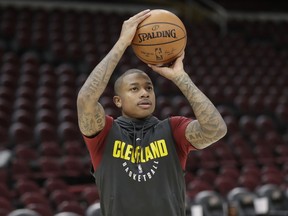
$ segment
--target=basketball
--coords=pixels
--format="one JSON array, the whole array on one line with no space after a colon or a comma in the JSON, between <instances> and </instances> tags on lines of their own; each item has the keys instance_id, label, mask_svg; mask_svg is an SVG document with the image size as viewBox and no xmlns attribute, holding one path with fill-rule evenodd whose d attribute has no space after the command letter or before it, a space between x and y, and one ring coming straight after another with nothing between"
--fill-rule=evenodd
<instances>
[{"instance_id":1,"label":"basketball","mask_svg":"<svg viewBox=\"0 0 288 216\"><path fill-rule=\"evenodd\" d=\"M173 13L169 11L161 9L155 9L151 11L151 15L139 24L137 28L136 33L132 41L131 45L133 50L135 54L139 59L145 63L153 65L162 66L170 65L176 58L180 56L185 48L187 41L187 36L185 27L181 20Z\"/></svg>"}]
</instances>

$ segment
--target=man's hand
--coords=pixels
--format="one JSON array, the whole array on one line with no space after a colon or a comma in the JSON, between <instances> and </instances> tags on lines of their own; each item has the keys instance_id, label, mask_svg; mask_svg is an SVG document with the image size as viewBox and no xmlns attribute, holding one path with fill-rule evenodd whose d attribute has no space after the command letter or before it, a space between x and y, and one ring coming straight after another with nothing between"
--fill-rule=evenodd
<instances>
[{"instance_id":1,"label":"man's hand","mask_svg":"<svg viewBox=\"0 0 288 216\"><path fill-rule=\"evenodd\" d=\"M183 66L183 61L185 53L183 52L174 62L171 66L167 67L161 67L154 65L149 65L151 64L147 65L154 71L166 78L173 81L174 80L182 74L185 73Z\"/></svg>"},{"instance_id":2,"label":"man's hand","mask_svg":"<svg viewBox=\"0 0 288 216\"><path fill-rule=\"evenodd\" d=\"M126 44L127 48L130 45L135 35L137 28L138 25L145 19L150 16L150 9L148 9L143 11L142 11L131 17L123 23L121 31L119 40Z\"/></svg>"}]
</instances>

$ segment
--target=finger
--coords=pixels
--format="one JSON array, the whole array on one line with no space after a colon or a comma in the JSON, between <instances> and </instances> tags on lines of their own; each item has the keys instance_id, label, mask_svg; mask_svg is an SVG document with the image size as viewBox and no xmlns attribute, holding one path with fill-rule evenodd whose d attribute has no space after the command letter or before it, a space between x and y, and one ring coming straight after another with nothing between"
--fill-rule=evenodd
<instances>
[{"instance_id":1,"label":"finger","mask_svg":"<svg viewBox=\"0 0 288 216\"><path fill-rule=\"evenodd\" d=\"M150 9L146 9L146 10L140 12L132 17L131 18L137 22L139 23L145 19L149 16L150 16Z\"/></svg>"},{"instance_id":2,"label":"finger","mask_svg":"<svg viewBox=\"0 0 288 216\"><path fill-rule=\"evenodd\" d=\"M183 60L185 56L185 52L183 51L181 55L176 59L174 64L177 62L182 61L183 61Z\"/></svg>"},{"instance_id":3,"label":"finger","mask_svg":"<svg viewBox=\"0 0 288 216\"><path fill-rule=\"evenodd\" d=\"M180 59L183 60L185 56L185 52L184 50L180 56Z\"/></svg>"},{"instance_id":4,"label":"finger","mask_svg":"<svg viewBox=\"0 0 288 216\"><path fill-rule=\"evenodd\" d=\"M155 65L148 64L148 68L149 67L155 72L161 75L162 75L163 71L162 73L163 68L161 67L159 67Z\"/></svg>"},{"instance_id":5,"label":"finger","mask_svg":"<svg viewBox=\"0 0 288 216\"><path fill-rule=\"evenodd\" d=\"M147 10L144 10L140 12L133 16L134 17L138 18L139 17L144 16L142 15L146 14L150 12L150 9L145 9Z\"/></svg>"}]
</instances>

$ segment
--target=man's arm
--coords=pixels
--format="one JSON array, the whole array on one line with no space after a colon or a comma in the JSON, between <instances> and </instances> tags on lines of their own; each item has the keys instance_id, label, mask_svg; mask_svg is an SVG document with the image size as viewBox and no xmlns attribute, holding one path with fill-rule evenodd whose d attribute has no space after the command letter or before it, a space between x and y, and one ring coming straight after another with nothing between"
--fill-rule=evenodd
<instances>
[{"instance_id":1,"label":"man's arm","mask_svg":"<svg viewBox=\"0 0 288 216\"><path fill-rule=\"evenodd\" d=\"M119 62L124 53L126 49L131 43L136 31L136 29L139 23L149 16L149 10L146 10L139 13L127 20L123 23L119 39L118 40L108 54L104 58L93 70L78 93L77 102L78 121L81 132L86 136L92 136L98 133L104 128L105 124L105 113L103 108L99 102L98 103L100 97L104 91L113 72L115 68Z\"/></svg>"},{"instance_id":2,"label":"man's arm","mask_svg":"<svg viewBox=\"0 0 288 216\"><path fill-rule=\"evenodd\" d=\"M170 68L166 67L161 68L154 66L149 65L154 71L171 80L175 83L189 102L196 117L196 120L191 121L188 125L185 132L186 138L190 143L198 149L202 149L208 146L222 138L227 132L227 128L225 123L222 117L216 108L208 98L197 88L183 68L184 52L175 62Z\"/></svg>"},{"instance_id":3,"label":"man's arm","mask_svg":"<svg viewBox=\"0 0 288 216\"><path fill-rule=\"evenodd\" d=\"M185 133L187 140L197 148L202 149L210 145L218 140L224 136L227 132L227 128L225 123L222 117L216 108L208 98L197 88L188 75L185 73L175 79L175 83L179 88L187 99L191 106L197 119L188 124Z\"/></svg>"}]
</instances>

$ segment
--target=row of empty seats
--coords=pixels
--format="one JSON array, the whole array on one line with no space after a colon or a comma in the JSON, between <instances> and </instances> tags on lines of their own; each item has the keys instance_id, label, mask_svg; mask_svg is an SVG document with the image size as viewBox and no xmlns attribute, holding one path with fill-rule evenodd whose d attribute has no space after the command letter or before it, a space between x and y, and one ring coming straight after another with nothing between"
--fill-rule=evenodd
<instances>
[{"instance_id":1,"label":"row of empty seats","mask_svg":"<svg viewBox=\"0 0 288 216\"><path fill-rule=\"evenodd\" d=\"M77 93L92 70L112 46L117 39L123 21L132 14L128 13L75 11L76 10L17 7L0 7L0 173L0 216L9 214L16 210L32 210L43 216L59 214L69 211L81 216L96 215L95 211L99 211L99 195L90 172L90 159L78 127L76 104ZM195 23L188 20L183 20L187 28L188 40L184 62L186 71L195 83L216 105L228 126L228 133L225 138L204 150L192 152L188 158L185 177L187 185L187 216L192 214L190 207L201 203L215 209L214 215L223 215L221 204L230 204L233 189L241 187L242 194L260 196L258 188L265 185L276 185L281 192L281 202L286 202L288 162L286 158L288 151L288 118L287 39L284 29L288 26L286 22L262 22L228 21L228 35L220 36L218 27L210 23ZM162 119L172 115L182 115L194 118L191 107L174 84L153 72L134 55L132 50L128 48L111 79L100 101L109 115L116 117L121 114L112 101L114 80L118 74L134 66L147 71L155 85L157 100L156 116ZM250 211L256 211L251 206L251 199L246 198L250 207ZM278 208L284 210L285 205Z\"/></svg>"}]
</instances>

